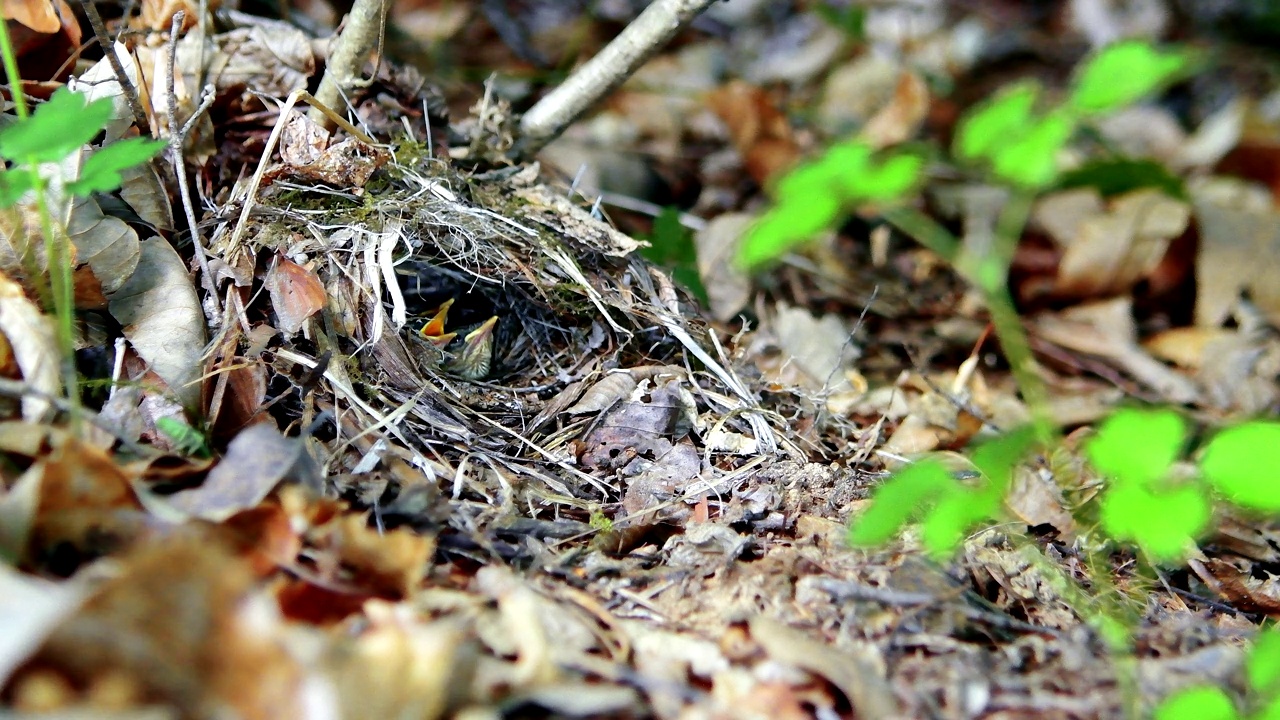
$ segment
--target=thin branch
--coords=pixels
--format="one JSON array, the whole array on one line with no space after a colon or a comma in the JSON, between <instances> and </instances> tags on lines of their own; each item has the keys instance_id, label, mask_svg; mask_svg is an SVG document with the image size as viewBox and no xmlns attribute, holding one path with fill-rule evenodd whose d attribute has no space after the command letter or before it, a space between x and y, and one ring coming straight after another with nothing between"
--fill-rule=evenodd
<instances>
[{"instance_id":1,"label":"thin branch","mask_svg":"<svg viewBox=\"0 0 1280 720\"><path fill-rule=\"evenodd\" d=\"M96 38L105 56L111 65L129 105L140 133L145 136L152 137L147 116L139 98L137 90L127 74L114 48L114 44L103 21L92 0L81 0L81 4L89 19Z\"/></svg>"},{"instance_id":2,"label":"thin branch","mask_svg":"<svg viewBox=\"0 0 1280 720\"><path fill-rule=\"evenodd\" d=\"M213 93L206 93L199 108L195 112L190 121L180 128L177 119L177 103L175 87L177 44L185 16L185 11L176 11L172 18L165 91L167 103L169 134L168 142L170 154L195 253L212 308L210 314L213 319L220 319L222 314L216 283L208 262L207 254L200 234L187 179L183 154L183 147L187 134L193 126L194 121L212 103Z\"/></svg>"},{"instance_id":3,"label":"thin branch","mask_svg":"<svg viewBox=\"0 0 1280 720\"><path fill-rule=\"evenodd\" d=\"M562 133L564 129L610 92L618 87L675 35L716 0L655 0L612 41L524 115L521 122L521 138L516 151L521 158L528 159Z\"/></svg>"}]
</instances>

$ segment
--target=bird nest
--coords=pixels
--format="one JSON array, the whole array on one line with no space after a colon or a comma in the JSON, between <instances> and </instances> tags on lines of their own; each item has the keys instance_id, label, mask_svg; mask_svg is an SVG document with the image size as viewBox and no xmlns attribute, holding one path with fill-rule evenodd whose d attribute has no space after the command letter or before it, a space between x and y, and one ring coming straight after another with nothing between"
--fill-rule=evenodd
<instances>
[{"instance_id":1,"label":"bird nest","mask_svg":"<svg viewBox=\"0 0 1280 720\"><path fill-rule=\"evenodd\" d=\"M521 537L561 540L591 535L615 552L635 545L650 529L680 521L695 503L729 502L734 490L766 458L788 448L774 418L758 405L757 394L734 370L722 346L668 275L633 254L640 244L542 180L537 164L468 174L410 142L395 148L341 148L340 172L325 174L323 157L268 168L250 203L239 200L240 228L229 221L215 232L213 248L221 273L266 266L274 316L265 319L282 333L265 350L278 376L290 378L297 391L271 409L281 423L309 433L329 479L346 498L374 509L379 523L443 531L441 547L465 553L479 549L511 559L525 552ZM485 372L462 372L447 360L486 318L495 317ZM290 303L301 303L308 283L323 289L324 308L291 324Z\"/></svg>"}]
</instances>

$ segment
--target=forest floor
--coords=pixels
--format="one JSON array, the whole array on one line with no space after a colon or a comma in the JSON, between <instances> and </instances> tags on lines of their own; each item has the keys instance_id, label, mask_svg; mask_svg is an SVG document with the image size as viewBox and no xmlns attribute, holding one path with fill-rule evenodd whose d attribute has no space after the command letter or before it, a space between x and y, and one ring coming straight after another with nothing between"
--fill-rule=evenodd
<instances>
[{"instance_id":1,"label":"forest floor","mask_svg":"<svg viewBox=\"0 0 1280 720\"><path fill-rule=\"evenodd\" d=\"M1099 423L1122 406L1178 407L1197 442L1219 428L1280 409L1280 296L1273 287L1280 260L1280 121L1275 64L1256 49L1280 35L1273 17L1250 4L1138 3L1123 13L1105 2L719 2L602 105L529 162L503 164L523 110L620 30L643 3L418 1L393 6L384 57L350 106L362 136L319 129L293 100L320 75L314 31L337 17L325 3L300 4L291 22L222 10L201 26L196 6L175 49L167 31L175 6L143 0L127 40L133 77L152 94L145 114L162 127L166 64L173 51L179 116L197 118L183 144L195 242L171 165L127 176L121 193L76 204L68 230L76 248L83 407L57 401L57 378L42 386L22 359L56 352L42 313L0 251L0 335L13 349L0 371L0 679L1 717L383 718L612 717L711 718L1140 718L1181 688L1223 686L1246 713L1258 703L1243 670L1251 638L1280 610L1280 524L1222 506L1185 561L1158 563L1099 531L1100 476L1084 452ZM890 229L875 207L852 208L847 223L753 275L732 263L737 244L789 167L854 132L882 148L908 142L946 149L966 108L1028 79L1059 97L1090 51L1123 36L1191 44L1212 60L1157 98L1106 117L1074 137L1063 157L1071 178L1037 197L1008 278L1047 394L1046 412L1065 439L1017 461L999 519L974 528L947 558L926 552L916 526L879 548L852 548L848 534L886 479L914 458L935 457L964 482L977 476L970 450L1031 419L978 294L941 258ZM936 150L916 206L972 243L990 234L1003 194ZM125 106L107 63L81 60L79 81ZM489 367L462 362L478 348Z\"/></svg>"}]
</instances>

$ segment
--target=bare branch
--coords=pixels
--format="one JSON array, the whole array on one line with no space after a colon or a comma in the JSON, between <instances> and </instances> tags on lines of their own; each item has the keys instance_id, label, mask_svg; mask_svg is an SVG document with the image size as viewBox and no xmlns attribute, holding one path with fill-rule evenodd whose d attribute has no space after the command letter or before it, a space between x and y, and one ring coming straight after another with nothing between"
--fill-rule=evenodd
<instances>
[{"instance_id":1,"label":"bare branch","mask_svg":"<svg viewBox=\"0 0 1280 720\"><path fill-rule=\"evenodd\" d=\"M588 109L621 84L682 29L716 0L655 0L608 45L526 113L521 122L521 137L516 153L522 158L529 158L558 136Z\"/></svg>"},{"instance_id":2,"label":"bare branch","mask_svg":"<svg viewBox=\"0 0 1280 720\"><path fill-rule=\"evenodd\" d=\"M387 0L356 0L346 20L345 25L333 46L326 61L326 71L314 96L320 103L331 108L344 108L344 100L354 88L360 87L365 81L360 77L364 64L381 39L387 12ZM331 131L335 127L325 115L313 106L308 115L309 119Z\"/></svg>"}]
</instances>

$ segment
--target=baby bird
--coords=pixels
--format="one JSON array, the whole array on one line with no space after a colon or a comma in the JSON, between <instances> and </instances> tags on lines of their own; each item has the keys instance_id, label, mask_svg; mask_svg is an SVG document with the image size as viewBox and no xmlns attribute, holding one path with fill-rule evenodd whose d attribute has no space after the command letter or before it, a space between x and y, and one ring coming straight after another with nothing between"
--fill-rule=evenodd
<instances>
[{"instance_id":1,"label":"baby bird","mask_svg":"<svg viewBox=\"0 0 1280 720\"><path fill-rule=\"evenodd\" d=\"M455 300L449 299L439 307L435 314L417 333L426 342L426 346L434 350L431 360L438 363L447 371L464 379L473 381L485 378L492 368L493 348L493 332L498 320L498 316L493 316L465 334L461 340L457 340L457 331L445 332L448 311Z\"/></svg>"}]
</instances>

